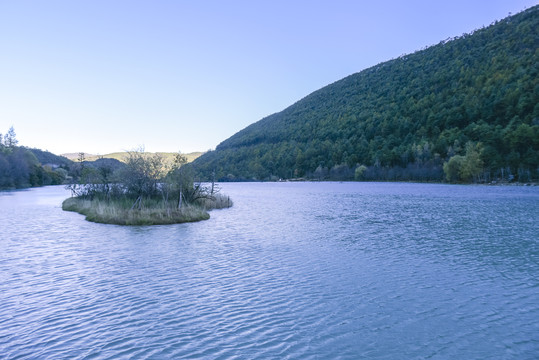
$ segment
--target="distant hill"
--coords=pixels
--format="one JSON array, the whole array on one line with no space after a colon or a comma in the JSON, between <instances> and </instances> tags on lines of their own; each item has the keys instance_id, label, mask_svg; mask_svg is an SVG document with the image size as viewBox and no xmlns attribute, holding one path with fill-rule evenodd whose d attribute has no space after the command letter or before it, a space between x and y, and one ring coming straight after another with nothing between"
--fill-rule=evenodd
<instances>
[{"instance_id":1,"label":"distant hill","mask_svg":"<svg viewBox=\"0 0 539 360\"><path fill-rule=\"evenodd\" d=\"M125 163L113 158L98 158L96 159L84 162L84 166L95 168L93 169L107 168L114 172L122 169L126 167ZM75 163L74 169L79 167L79 163Z\"/></svg>"},{"instance_id":2,"label":"distant hill","mask_svg":"<svg viewBox=\"0 0 539 360\"><path fill-rule=\"evenodd\" d=\"M72 161L77 161L80 153L65 153L58 155L64 157L65 157L71 160ZM97 157L97 155L89 154L87 153L83 153L85 158L94 157L94 156Z\"/></svg>"},{"instance_id":3,"label":"distant hill","mask_svg":"<svg viewBox=\"0 0 539 360\"><path fill-rule=\"evenodd\" d=\"M128 152L117 152L103 155L99 155L84 153L84 157L86 161L94 161L100 159L115 159L124 162L128 155ZM154 153L162 156L166 163L172 162L176 153L168 152L159 152ZM191 153L184 154L187 158L187 162L191 162L203 154L203 152L193 152ZM79 153L67 153L61 155L73 161L77 161L79 157ZM146 153L149 154L155 154L153 153Z\"/></svg>"},{"instance_id":4,"label":"distant hill","mask_svg":"<svg viewBox=\"0 0 539 360\"><path fill-rule=\"evenodd\" d=\"M202 177L210 178L213 171L220 180L266 180L304 177L314 179L418 180L487 181L495 179L529 181L538 178L539 158L539 5L469 34L446 40L423 50L385 62L345 78L314 92L282 111L264 118L242 130L195 160L193 165Z\"/></svg>"},{"instance_id":5,"label":"distant hill","mask_svg":"<svg viewBox=\"0 0 539 360\"><path fill-rule=\"evenodd\" d=\"M54 154L47 151L42 150L34 148L26 148L31 152L32 152L39 162L44 165L49 164L57 166L62 166L66 168L70 167L72 163L70 159L64 156L59 156Z\"/></svg>"}]
</instances>

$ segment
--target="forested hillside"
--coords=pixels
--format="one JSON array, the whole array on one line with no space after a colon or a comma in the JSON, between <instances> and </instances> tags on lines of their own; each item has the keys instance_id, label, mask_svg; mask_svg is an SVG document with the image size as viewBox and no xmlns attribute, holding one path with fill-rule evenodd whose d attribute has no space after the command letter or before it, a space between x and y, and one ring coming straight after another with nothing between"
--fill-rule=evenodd
<instances>
[{"instance_id":1,"label":"forested hillside","mask_svg":"<svg viewBox=\"0 0 539 360\"><path fill-rule=\"evenodd\" d=\"M14 129L12 126L5 135L0 134L0 190L13 189L50 185L57 185L80 181L92 182L96 179L96 174L107 176L118 170L122 169L126 165L116 159L97 159L93 161L87 161L82 158L76 162L72 161L65 157L56 155L49 152L38 149L19 146ZM109 176L108 181L116 180Z\"/></svg>"},{"instance_id":2,"label":"forested hillside","mask_svg":"<svg viewBox=\"0 0 539 360\"><path fill-rule=\"evenodd\" d=\"M193 163L203 178L215 177L221 180L261 180L299 178L329 179L450 181L537 180L539 164L539 40L538 35L539 5L469 34L446 40L424 50L388 61L342 79L311 94L284 110L258 121L218 145L215 150L204 154Z\"/></svg>"},{"instance_id":3,"label":"forested hillside","mask_svg":"<svg viewBox=\"0 0 539 360\"><path fill-rule=\"evenodd\" d=\"M0 135L0 190L5 189L23 188L27 187L49 185L62 184L68 177L68 171L72 162L65 158L59 157L51 153L35 149L30 149L19 146L14 129L12 126L4 136Z\"/></svg>"}]
</instances>

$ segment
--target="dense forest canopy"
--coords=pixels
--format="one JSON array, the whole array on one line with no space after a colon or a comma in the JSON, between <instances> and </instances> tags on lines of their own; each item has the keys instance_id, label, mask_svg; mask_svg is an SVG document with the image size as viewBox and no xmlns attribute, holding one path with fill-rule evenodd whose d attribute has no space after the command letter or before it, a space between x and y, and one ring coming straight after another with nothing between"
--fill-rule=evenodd
<instances>
[{"instance_id":1,"label":"dense forest canopy","mask_svg":"<svg viewBox=\"0 0 539 360\"><path fill-rule=\"evenodd\" d=\"M218 145L215 150L205 154L193 162L201 177L225 180L263 180L296 178L377 180L474 181L510 180L531 181L538 179L539 157L539 44L538 35L539 5L486 27L414 53L391 60L347 77L313 93L284 110L256 122Z\"/></svg>"}]
</instances>

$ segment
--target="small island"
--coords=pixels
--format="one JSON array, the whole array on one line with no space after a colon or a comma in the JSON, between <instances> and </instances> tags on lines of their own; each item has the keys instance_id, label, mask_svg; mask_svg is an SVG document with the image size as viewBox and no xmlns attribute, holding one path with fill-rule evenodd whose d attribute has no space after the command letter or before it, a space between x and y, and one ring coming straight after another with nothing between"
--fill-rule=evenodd
<instances>
[{"instance_id":1,"label":"small island","mask_svg":"<svg viewBox=\"0 0 539 360\"><path fill-rule=\"evenodd\" d=\"M227 208L234 204L229 197L220 193L214 182L206 184L194 181L194 173L185 156L180 153L176 154L172 165L167 165L159 154L149 154L141 150L129 151L124 166L114 169L106 164L95 167L85 166L83 155L79 161L80 181L67 186L73 195L62 203L62 210L77 212L86 216L86 220L99 223L123 225L160 225L199 221L209 219L208 210Z\"/></svg>"}]
</instances>

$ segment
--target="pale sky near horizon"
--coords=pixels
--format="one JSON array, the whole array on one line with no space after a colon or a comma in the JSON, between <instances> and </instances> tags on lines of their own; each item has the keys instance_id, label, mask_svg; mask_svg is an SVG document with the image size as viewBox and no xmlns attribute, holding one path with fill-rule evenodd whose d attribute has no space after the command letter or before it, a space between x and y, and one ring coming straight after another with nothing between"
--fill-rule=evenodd
<instances>
[{"instance_id":1,"label":"pale sky near horizon","mask_svg":"<svg viewBox=\"0 0 539 360\"><path fill-rule=\"evenodd\" d=\"M74 1L0 0L0 133L5 134L10 126L14 126L20 145L48 150L54 153L81 152L100 154L133 149L142 146L148 151L206 151L261 118L282 110L319 88L379 63L479 28L535 5L537 1L522 0L384 1L295 1L291 0L253 1L126 1Z\"/></svg>"}]
</instances>

